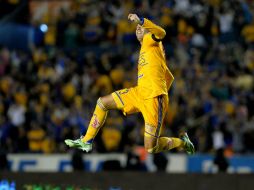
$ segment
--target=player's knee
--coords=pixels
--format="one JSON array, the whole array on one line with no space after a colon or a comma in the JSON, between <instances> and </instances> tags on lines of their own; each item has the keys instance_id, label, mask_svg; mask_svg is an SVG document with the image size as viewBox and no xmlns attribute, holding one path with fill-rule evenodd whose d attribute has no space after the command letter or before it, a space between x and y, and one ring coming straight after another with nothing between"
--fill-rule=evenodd
<instances>
[{"instance_id":1,"label":"player's knee","mask_svg":"<svg viewBox=\"0 0 254 190\"><path fill-rule=\"evenodd\" d=\"M149 153L154 154L152 153L157 153L158 151L158 147L159 149L157 142L150 143L146 143L145 141L145 150Z\"/></svg>"},{"instance_id":2,"label":"player's knee","mask_svg":"<svg viewBox=\"0 0 254 190\"><path fill-rule=\"evenodd\" d=\"M145 149L148 153L153 154L154 152L153 146L152 148L150 147L145 147Z\"/></svg>"},{"instance_id":3,"label":"player's knee","mask_svg":"<svg viewBox=\"0 0 254 190\"><path fill-rule=\"evenodd\" d=\"M114 100L112 96L113 95L109 95L101 97L100 97L97 102L97 103L99 102L106 110L115 109L116 107L115 101Z\"/></svg>"},{"instance_id":4,"label":"player's knee","mask_svg":"<svg viewBox=\"0 0 254 190\"><path fill-rule=\"evenodd\" d=\"M153 138L155 137L148 135L150 134L145 134L144 142L145 148L145 150L149 153L156 153L158 148L158 145L157 138Z\"/></svg>"},{"instance_id":5,"label":"player's knee","mask_svg":"<svg viewBox=\"0 0 254 190\"><path fill-rule=\"evenodd\" d=\"M146 151L151 154L158 153L158 148L159 148L157 144L156 146L152 147L145 147Z\"/></svg>"},{"instance_id":6,"label":"player's knee","mask_svg":"<svg viewBox=\"0 0 254 190\"><path fill-rule=\"evenodd\" d=\"M107 100L103 98L105 97L100 97L99 99L98 97L97 104L98 106L105 111L108 111L108 109Z\"/></svg>"}]
</instances>

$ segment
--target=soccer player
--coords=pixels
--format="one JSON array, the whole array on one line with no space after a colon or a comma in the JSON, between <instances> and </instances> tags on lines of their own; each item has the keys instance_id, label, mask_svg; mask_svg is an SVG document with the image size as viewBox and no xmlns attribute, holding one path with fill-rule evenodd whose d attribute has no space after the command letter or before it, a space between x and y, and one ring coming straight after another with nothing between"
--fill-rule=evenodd
<instances>
[{"instance_id":1,"label":"soccer player","mask_svg":"<svg viewBox=\"0 0 254 190\"><path fill-rule=\"evenodd\" d=\"M156 25L146 18L140 18L135 14L129 14L128 19L137 24L136 31L136 35L141 45L138 66L138 85L132 88L116 91L109 95L102 97L97 100L97 104L89 125L88 129L85 135L76 140L66 139L65 142L69 147L74 147L82 150L88 152L92 150L92 144L95 137L99 130L103 125L109 110L116 109L122 110L124 115L141 112L143 116L145 124L144 145L148 153L158 153L162 151L167 151L177 147L182 148L189 154L193 154L195 150L192 143L188 137L187 133L180 134L180 138L166 137L161 137L160 135L164 117L168 107L168 91L174 79L174 78L166 65L166 61L165 54L161 40L165 37L166 33L164 29Z\"/></svg>"}]
</instances>

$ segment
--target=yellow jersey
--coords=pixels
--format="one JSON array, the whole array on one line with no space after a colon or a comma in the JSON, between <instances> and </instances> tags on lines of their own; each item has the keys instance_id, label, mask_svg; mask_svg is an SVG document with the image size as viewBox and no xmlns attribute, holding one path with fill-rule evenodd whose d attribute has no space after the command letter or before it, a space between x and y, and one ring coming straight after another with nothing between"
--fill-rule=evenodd
<instances>
[{"instance_id":1,"label":"yellow jersey","mask_svg":"<svg viewBox=\"0 0 254 190\"><path fill-rule=\"evenodd\" d=\"M174 79L173 75L169 70L166 64L166 60L165 53L161 40L165 37L166 33L164 29L156 25L149 20L145 18L142 27L150 31L144 35L141 47L138 64L138 85L140 92L144 99L152 98L163 94L167 95L170 87Z\"/></svg>"}]
</instances>

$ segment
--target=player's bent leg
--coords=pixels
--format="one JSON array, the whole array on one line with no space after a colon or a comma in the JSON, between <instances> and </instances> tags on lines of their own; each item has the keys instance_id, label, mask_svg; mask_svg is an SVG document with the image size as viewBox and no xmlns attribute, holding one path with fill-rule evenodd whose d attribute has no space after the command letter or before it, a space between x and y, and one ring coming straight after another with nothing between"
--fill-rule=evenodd
<instances>
[{"instance_id":1,"label":"player's bent leg","mask_svg":"<svg viewBox=\"0 0 254 190\"><path fill-rule=\"evenodd\" d=\"M150 153L157 153L171 150L171 149L179 147L180 148L184 148L185 151L189 154L193 154L195 153L195 149L193 144L188 137L187 133L183 133L180 138L168 137L161 137L157 138L153 137L145 137L145 149Z\"/></svg>"},{"instance_id":2,"label":"player's bent leg","mask_svg":"<svg viewBox=\"0 0 254 190\"><path fill-rule=\"evenodd\" d=\"M161 137L157 138L157 139L153 137L145 137L145 149L150 153L157 153L165 151L168 151L174 148L181 147L183 147L184 143L181 139L177 138Z\"/></svg>"},{"instance_id":3,"label":"player's bent leg","mask_svg":"<svg viewBox=\"0 0 254 190\"><path fill-rule=\"evenodd\" d=\"M117 106L113 98L112 94L105 96L101 98L101 101L103 105L104 105L107 110L110 110L117 109Z\"/></svg>"},{"instance_id":4,"label":"player's bent leg","mask_svg":"<svg viewBox=\"0 0 254 190\"><path fill-rule=\"evenodd\" d=\"M184 138L180 139L181 138L167 137L159 137L159 134L156 133L156 128L148 125L146 125L145 130L145 135L144 139L145 149L150 153L157 153L165 151L168 151L174 148L180 147L184 148L187 152L188 153L193 153L195 152L190 150L192 150L190 145L189 142L192 144L189 140L187 144L187 139L185 135ZM186 150L186 145L188 144L189 151Z\"/></svg>"},{"instance_id":5,"label":"player's bent leg","mask_svg":"<svg viewBox=\"0 0 254 190\"><path fill-rule=\"evenodd\" d=\"M100 129L103 125L105 121L107 116L108 110L115 109L117 108L113 98L111 94L106 96L105 96L97 100L97 104L86 133L84 137L82 136L78 139L74 140L68 139L65 140L65 143L70 147L72 147L80 149L84 151L88 152L92 150L92 143L95 137Z\"/></svg>"},{"instance_id":6,"label":"player's bent leg","mask_svg":"<svg viewBox=\"0 0 254 190\"><path fill-rule=\"evenodd\" d=\"M111 94L106 96L105 96L98 99L97 104L89 125L86 133L82 140L84 142L92 143L94 139L98 132L105 122L107 116L108 110L116 109L116 105Z\"/></svg>"}]
</instances>

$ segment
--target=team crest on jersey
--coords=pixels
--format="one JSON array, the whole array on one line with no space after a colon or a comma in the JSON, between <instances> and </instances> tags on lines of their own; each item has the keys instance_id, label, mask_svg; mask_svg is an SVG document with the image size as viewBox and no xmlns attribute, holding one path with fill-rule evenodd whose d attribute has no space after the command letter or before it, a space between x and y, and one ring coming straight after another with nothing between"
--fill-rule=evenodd
<instances>
[{"instance_id":1,"label":"team crest on jersey","mask_svg":"<svg viewBox=\"0 0 254 190\"><path fill-rule=\"evenodd\" d=\"M92 127L97 128L100 126L100 123L98 118L96 114L92 115L94 116L94 120L92 124Z\"/></svg>"},{"instance_id":2,"label":"team crest on jersey","mask_svg":"<svg viewBox=\"0 0 254 190\"><path fill-rule=\"evenodd\" d=\"M144 57L145 52L141 52L143 53L140 53L138 63L139 66L143 66L147 64L147 63Z\"/></svg>"}]
</instances>

